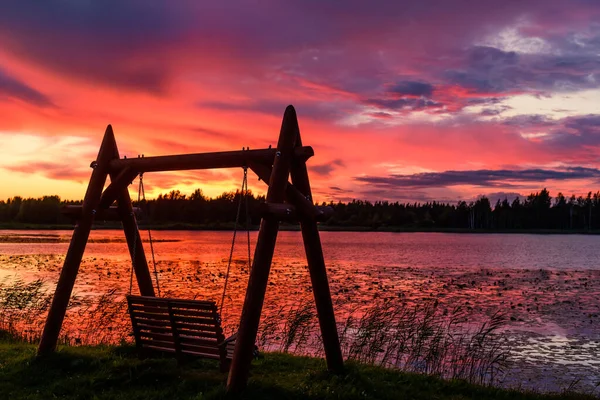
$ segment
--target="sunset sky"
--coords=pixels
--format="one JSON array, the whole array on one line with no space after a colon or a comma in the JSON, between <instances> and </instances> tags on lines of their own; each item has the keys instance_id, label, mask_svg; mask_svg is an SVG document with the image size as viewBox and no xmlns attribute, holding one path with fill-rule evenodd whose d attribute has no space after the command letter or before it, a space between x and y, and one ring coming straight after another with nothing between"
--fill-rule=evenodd
<instances>
[{"instance_id":1,"label":"sunset sky","mask_svg":"<svg viewBox=\"0 0 600 400\"><path fill-rule=\"evenodd\" d=\"M308 168L317 201L359 199L413 201L473 199L480 195L513 197L546 187L552 192L578 193L600 190L600 0L511 0L329 1L325 0L236 2L230 1L81 0L41 1L4 0L0 4L0 198L54 194L70 199L82 199L106 124L112 123L122 157L260 148L276 144L284 108L291 103L297 108L303 142L316 150ZM187 194L199 187L210 197L241 186L241 169L149 174L144 179L151 197L175 188ZM249 188L263 192L266 186L252 177Z\"/></svg>"}]
</instances>

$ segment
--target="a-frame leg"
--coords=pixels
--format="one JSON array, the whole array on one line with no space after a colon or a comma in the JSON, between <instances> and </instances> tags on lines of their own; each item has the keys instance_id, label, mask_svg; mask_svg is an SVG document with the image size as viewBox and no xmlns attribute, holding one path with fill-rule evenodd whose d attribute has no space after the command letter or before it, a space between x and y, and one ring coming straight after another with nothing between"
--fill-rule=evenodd
<instances>
[{"instance_id":1,"label":"a-frame leg","mask_svg":"<svg viewBox=\"0 0 600 400\"><path fill-rule=\"evenodd\" d=\"M310 218L300 218L301 229L314 296L328 369L334 372L341 372L343 368L343 361L328 280L319 233L316 221ZM291 168L291 176L292 184L312 203L312 195L305 161L293 160ZM295 146L302 146L300 133Z\"/></svg>"},{"instance_id":2,"label":"a-frame leg","mask_svg":"<svg viewBox=\"0 0 600 400\"><path fill-rule=\"evenodd\" d=\"M127 186L130 182L126 182L125 186L118 188L117 203L118 207L117 210L122 223L138 286L141 295L154 297L155 294L143 246L129 193ZM113 135L113 147L114 151L112 157L118 159L119 155L118 148ZM110 174L111 181L114 182L119 173L115 172Z\"/></svg>"},{"instance_id":3,"label":"a-frame leg","mask_svg":"<svg viewBox=\"0 0 600 400\"><path fill-rule=\"evenodd\" d=\"M75 228L57 285L41 338L37 354L41 356L50 353L55 350L66 311L84 252L97 208L107 176L107 166L114 153L114 136L110 124L106 130L93 170L83 203L81 216Z\"/></svg>"},{"instance_id":4,"label":"a-frame leg","mask_svg":"<svg viewBox=\"0 0 600 400\"><path fill-rule=\"evenodd\" d=\"M227 385L228 391L233 392L239 392L246 387L264 299L280 221L271 216L262 219L256 246L253 263L241 316L240 323ZM284 199L285 188L287 184L292 156L298 134L298 129L295 110L292 106L288 106L285 111L277 147L277 151L266 197L266 202L282 203Z\"/></svg>"}]
</instances>

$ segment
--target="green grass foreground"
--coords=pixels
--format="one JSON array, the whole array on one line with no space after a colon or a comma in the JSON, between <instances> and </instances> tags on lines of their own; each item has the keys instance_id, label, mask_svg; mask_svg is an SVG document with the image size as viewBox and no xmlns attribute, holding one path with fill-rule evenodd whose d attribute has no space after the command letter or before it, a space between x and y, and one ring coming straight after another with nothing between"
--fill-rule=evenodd
<instances>
[{"instance_id":1,"label":"green grass foreground","mask_svg":"<svg viewBox=\"0 0 600 400\"><path fill-rule=\"evenodd\" d=\"M544 395L471 385L464 382L443 380L428 376L402 373L398 371L348 362L344 375L327 374L324 360L269 352L262 358L253 362L249 386L243 394L228 396L225 390L226 374L219 373L217 363L209 360L198 360L180 367L171 359L138 359L134 348L130 346L104 347L61 347L57 353L42 359L36 359L34 345L0 342L0 397L4 399L145 399L219 399L223 398L242 399L579 399L593 399L588 396L576 394Z\"/></svg>"}]
</instances>

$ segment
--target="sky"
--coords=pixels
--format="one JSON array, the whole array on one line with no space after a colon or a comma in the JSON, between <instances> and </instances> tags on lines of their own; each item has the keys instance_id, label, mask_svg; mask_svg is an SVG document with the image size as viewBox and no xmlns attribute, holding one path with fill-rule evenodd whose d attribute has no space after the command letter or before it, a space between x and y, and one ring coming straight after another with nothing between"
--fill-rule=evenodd
<instances>
[{"instance_id":1,"label":"sky","mask_svg":"<svg viewBox=\"0 0 600 400\"><path fill-rule=\"evenodd\" d=\"M276 144L285 107L291 103L297 110L303 144L313 146L316 155L307 162L316 201L380 200L422 202L434 200L452 202L484 196L509 199L548 187L551 193L580 194L600 190L600 0L510 0L330 1L324 0L276 1L60 0L37 2L3 0L0 4L0 198L56 194L66 199L82 199L106 125L112 124L121 155L130 157L261 148ZM175 189L187 194L200 187L209 197L241 187L241 169L148 173L144 180L149 197ZM264 193L267 187L252 176L249 188Z\"/></svg>"}]
</instances>

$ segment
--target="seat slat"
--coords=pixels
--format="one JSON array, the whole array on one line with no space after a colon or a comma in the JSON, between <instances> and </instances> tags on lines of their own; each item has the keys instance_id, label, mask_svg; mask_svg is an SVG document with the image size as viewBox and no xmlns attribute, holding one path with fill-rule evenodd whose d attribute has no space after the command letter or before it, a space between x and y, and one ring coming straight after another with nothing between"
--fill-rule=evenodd
<instances>
[{"instance_id":1,"label":"seat slat","mask_svg":"<svg viewBox=\"0 0 600 400\"><path fill-rule=\"evenodd\" d=\"M214 326L219 326L218 320L213 317L214 318L203 318L193 317L174 315L174 319L177 323L184 322L182 323L187 323L203 325L211 326L216 327Z\"/></svg>"},{"instance_id":2,"label":"seat slat","mask_svg":"<svg viewBox=\"0 0 600 400\"><path fill-rule=\"evenodd\" d=\"M142 347L145 349L150 349L159 351L163 352L174 353L175 351L175 349L173 348L169 348L158 346L147 344L142 344Z\"/></svg>"},{"instance_id":3,"label":"seat slat","mask_svg":"<svg viewBox=\"0 0 600 400\"><path fill-rule=\"evenodd\" d=\"M166 304L171 303L175 307L194 308L198 307L201 308L208 307L212 307L216 308L216 304L214 301L192 300L187 300L168 298L162 298L139 296L130 296L132 299L131 304Z\"/></svg>"},{"instance_id":4,"label":"seat slat","mask_svg":"<svg viewBox=\"0 0 600 400\"><path fill-rule=\"evenodd\" d=\"M182 350L182 353L199 357L212 359L219 360L222 358L218 355L216 355L199 352L187 350Z\"/></svg>"},{"instance_id":5,"label":"seat slat","mask_svg":"<svg viewBox=\"0 0 600 400\"><path fill-rule=\"evenodd\" d=\"M204 333L214 333L216 336L216 332L218 332L218 328L214 326L189 323L185 322L175 321L175 325L178 330L185 329L193 331L196 331Z\"/></svg>"},{"instance_id":6,"label":"seat slat","mask_svg":"<svg viewBox=\"0 0 600 400\"><path fill-rule=\"evenodd\" d=\"M193 337L204 340L218 341L218 337L215 333L209 332L203 332L195 330L185 329L178 329L178 333L181 335L184 335L189 337Z\"/></svg>"},{"instance_id":7,"label":"seat slat","mask_svg":"<svg viewBox=\"0 0 600 400\"><path fill-rule=\"evenodd\" d=\"M173 308L172 310L174 315L183 316L199 317L208 318L214 318L214 313L217 311L213 310L193 310L189 309Z\"/></svg>"},{"instance_id":8,"label":"seat slat","mask_svg":"<svg viewBox=\"0 0 600 400\"><path fill-rule=\"evenodd\" d=\"M197 307L189 307L185 305L179 304L174 304L171 306L175 312L180 311L187 311L206 312L211 313L215 311L217 311L217 307L213 305L201 305Z\"/></svg>"},{"instance_id":9,"label":"seat slat","mask_svg":"<svg viewBox=\"0 0 600 400\"><path fill-rule=\"evenodd\" d=\"M171 324L167 321L156 321L145 319L136 319L136 322L138 326L142 327L142 326L147 329L165 329L171 331Z\"/></svg>"},{"instance_id":10,"label":"seat slat","mask_svg":"<svg viewBox=\"0 0 600 400\"><path fill-rule=\"evenodd\" d=\"M147 344L151 345L164 347L169 348L173 348L175 351L175 345L173 341L160 340L152 339L142 337L138 340L140 340L142 344Z\"/></svg>"},{"instance_id":11,"label":"seat slat","mask_svg":"<svg viewBox=\"0 0 600 400\"><path fill-rule=\"evenodd\" d=\"M158 299L149 301L147 300L139 301L128 299L128 304L132 307L152 307L163 308L167 307L168 303L168 302Z\"/></svg>"},{"instance_id":12,"label":"seat slat","mask_svg":"<svg viewBox=\"0 0 600 400\"><path fill-rule=\"evenodd\" d=\"M173 333L165 333L147 332L143 331L138 334L143 338L146 337L146 338L150 338L160 340L164 340L174 342L174 338L172 334Z\"/></svg>"},{"instance_id":13,"label":"seat slat","mask_svg":"<svg viewBox=\"0 0 600 400\"><path fill-rule=\"evenodd\" d=\"M165 305L165 307L150 306L134 305L130 305L130 309L139 312L161 313L168 313L168 309Z\"/></svg>"},{"instance_id":14,"label":"seat slat","mask_svg":"<svg viewBox=\"0 0 600 400\"><path fill-rule=\"evenodd\" d=\"M173 307L182 308L199 309L212 308L216 309L217 307L215 301L209 301L189 300L173 299L175 300L169 300Z\"/></svg>"},{"instance_id":15,"label":"seat slat","mask_svg":"<svg viewBox=\"0 0 600 400\"><path fill-rule=\"evenodd\" d=\"M182 351L191 351L209 354L220 355L220 353L218 347L214 346L215 347L205 346L198 346L182 343L181 342L181 347Z\"/></svg>"},{"instance_id":16,"label":"seat slat","mask_svg":"<svg viewBox=\"0 0 600 400\"><path fill-rule=\"evenodd\" d=\"M185 343L203 346L213 346L218 347L219 344L216 339L203 338L185 335L181 334L179 337L182 344Z\"/></svg>"},{"instance_id":17,"label":"seat slat","mask_svg":"<svg viewBox=\"0 0 600 400\"><path fill-rule=\"evenodd\" d=\"M167 314L150 313L146 312L142 312L134 310L130 312L136 317L139 319L158 320L165 321L169 321L170 319L169 315Z\"/></svg>"}]
</instances>

